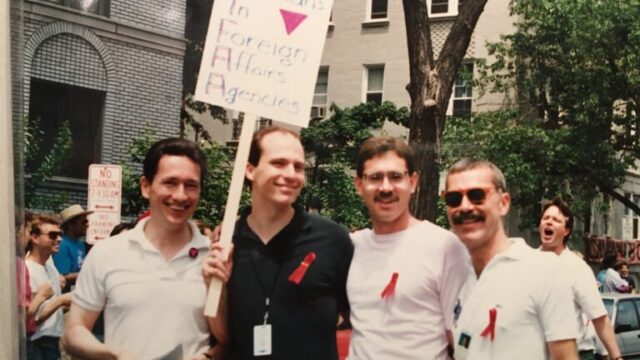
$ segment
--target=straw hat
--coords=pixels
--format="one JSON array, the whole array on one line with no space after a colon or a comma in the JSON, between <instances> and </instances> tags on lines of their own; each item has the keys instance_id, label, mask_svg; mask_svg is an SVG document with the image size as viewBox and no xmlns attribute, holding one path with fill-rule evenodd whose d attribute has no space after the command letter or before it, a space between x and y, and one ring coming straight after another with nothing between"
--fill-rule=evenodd
<instances>
[{"instance_id":1,"label":"straw hat","mask_svg":"<svg viewBox=\"0 0 640 360\"><path fill-rule=\"evenodd\" d=\"M93 211L86 211L80 206L82 205L75 204L68 207L61 211L60 215L61 219L60 225L62 225L70 220L82 215L88 215L93 213Z\"/></svg>"}]
</instances>

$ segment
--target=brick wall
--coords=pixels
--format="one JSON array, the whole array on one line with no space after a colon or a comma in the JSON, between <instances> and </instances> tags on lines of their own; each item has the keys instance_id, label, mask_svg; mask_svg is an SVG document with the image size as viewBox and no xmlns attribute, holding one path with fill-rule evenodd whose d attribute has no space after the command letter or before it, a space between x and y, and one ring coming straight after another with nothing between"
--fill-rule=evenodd
<instances>
[{"instance_id":1,"label":"brick wall","mask_svg":"<svg viewBox=\"0 0 640 360\"><path fill-rule=\"evenodd\" d=\"M110 17L114 20L124 23L133 25L138 28L150 30L168 34L174 36L183 37L184 33L185 23L186 1L166 0L111 0L111 12Z\"/></svg>"},{"instance_id":2,"label":"brick wall","mask_svg":"<svg viewBox=\"0 0 640 360\"><path fill-rule=\"evenodd\" d=\"M70 22L54 14L60 8L52 8L51 15L44 9L33 7L39 14L29 14L30 8L26 9L24 32L25 49L24 78L24 110L28 112L29 104L30 78L35 78L104 91L106 92L103 120L102 135L96 141L102 144L100 157L102 163L116 163L126 160L126 150L134 137L147 125L160 137L177 136L179 129L179 119L181 102L183 51L176 47L176 38L182 39L184 35L185 0L160 0L155 1L111 1L111 18L103 20L87 17L87 22ZM38 191L47 192L63 192L68 194L69 203L79 203L86 207L86 182L72 181L59 178ZM137 30L136 39L117 33L119 24L126 25L129 32ZM171 45L162 45L163 35ZM104 32L112 24L113 33ZM148 44L143 40L147 33L149 38Z\"/></svg>"}]
</instances>

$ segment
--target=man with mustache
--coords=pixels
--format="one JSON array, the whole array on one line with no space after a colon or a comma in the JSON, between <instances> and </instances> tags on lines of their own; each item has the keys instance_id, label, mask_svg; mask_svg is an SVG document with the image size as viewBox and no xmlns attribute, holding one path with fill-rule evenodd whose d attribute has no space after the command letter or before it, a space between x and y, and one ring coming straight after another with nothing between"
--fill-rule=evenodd
<instances>
[{"instance_id":1,"label":"man with mustache","mask_svg":"<svg viewBox=\"0 0 640 360\"><path fill-rule=\"evenodd\" d=\"M281 127L267 127L255 133L251 144L246 173L251 192L251 207L244 210L235 227L233 238L233 251L229 262L223 258L220 243L213 243L209 258L202 269L207 282L213 275L225 283L217 316L214 320L214 333L220 344L226 348L230 359L261 359L298 360L302 359L337 360L336 327L339 312L344 313L348 308L345 285L353 248L345 228L329 220L306 212L296 201L305 182L305 154L297 132Z\"/></svg>"},{"instance_id":2,"label":"man with mustache","mask_svg":"<svg viewBox=\"0 0 640 360\"><path fill-rule=\"evenodd\" d=\"M541 250L557 255L562 264L563 269L569 279L574 301L575 317L579 332L577 344L581 360L595 359L595 341L589 334L587 324L583 317L583 313L587 320L591 322L598 336L610 355L611 360L622 359L611 323L599 292L597 283L593 273L588 265L568 248L567 243L573 228L573 213L567 204L558 197L544 203L542 209L542 215L539 226L541 245Z\"/></svg>"},{"instance_id":3,"label":"man with mustache","mask_svg":"<svg viewBox=\"0 0 640 360\"><path fill-rule=\"evenodd\" d=\"M464 248L454 234L427 221L419 221L409 211L409 201L416 188L418 177L415 167L414 152L403 140L387 137L372 137L363 143L357 158L355 185L371 216L372 229L365 229L351 234L355 249L347 284L353 329L348 360L377 359L447 359L452 340L451 332L458 292L466 278L468 257Z\"/></svg>"},{"instance_id":4,"label":"man with mustache","mask_svg":"<svg viewBox=\"0 0 640 360\"><path fill-rule=\"evenodd\" d=\"M534 250L521 239L507 237L502 219L507 215L511 201L502 172L491 162L466 158L459 161L449 168L446 180L444 198L447 208L447 216L454 232L466 246L473 262L468 278L460 294L461 310L454 333L456 359L506 359L532 360L549 359L578 359L575 340L577 336L571 288L556 256Z\"/></svg>"}]
</instances>

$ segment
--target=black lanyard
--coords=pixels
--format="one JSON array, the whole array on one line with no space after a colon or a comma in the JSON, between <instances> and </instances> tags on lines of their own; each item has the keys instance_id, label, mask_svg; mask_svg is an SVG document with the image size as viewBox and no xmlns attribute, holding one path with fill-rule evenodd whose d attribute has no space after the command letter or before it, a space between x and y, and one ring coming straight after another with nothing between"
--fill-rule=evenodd
<instances>
[{"instance_id":1,"label":"black lanyard","mask_svg":"<svg viewBox=\"0 0 640 360\"><path fill-rule=\"evenodd\" d=\"M266 324L268 323L269 314L270 306L270 298L272 295L282 268L282 264L280 263L270 288L268 292L259 275L255 262L253 251L249 248L249 256L253 271L260 287L265 297L265 307L263 319L263 323Z\"/></svg>"}]
</instances>

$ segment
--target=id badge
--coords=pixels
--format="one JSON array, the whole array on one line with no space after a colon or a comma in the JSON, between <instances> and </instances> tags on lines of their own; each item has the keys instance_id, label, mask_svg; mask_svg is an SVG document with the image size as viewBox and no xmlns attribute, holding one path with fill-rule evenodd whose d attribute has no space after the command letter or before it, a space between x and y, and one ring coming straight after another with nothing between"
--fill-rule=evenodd
<instances>
[{"instance_id":1,"label":"id badge","mask_svg":"<svg viewBox=\"0 0 640 360\"><path fill-rule=\"evenodd\" d=\"M463 360L467 359L468 355L471 338L471 336L463 332L461 332L456 345L455 347L455 351L454 355L456 360Z\"/></svg>"},{"instance_id":2,"label":"id badge","mask_svg":"<svg viewBox=\"0 0 640 360\"><path fill-rule=\"evenodd\" d=\"M262 324L254 326L254 356L263 356L272 355L271 324Z\"/></svg>"}]
</instances>

